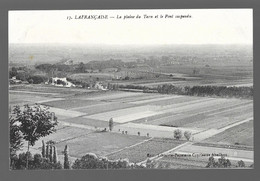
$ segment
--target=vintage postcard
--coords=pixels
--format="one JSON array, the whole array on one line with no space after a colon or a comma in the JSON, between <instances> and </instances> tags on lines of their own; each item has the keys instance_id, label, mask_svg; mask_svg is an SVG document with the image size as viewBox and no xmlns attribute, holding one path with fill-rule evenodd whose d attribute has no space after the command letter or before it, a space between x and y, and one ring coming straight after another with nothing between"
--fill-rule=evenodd
<instances>
[{"instance_id":1,"label":"vintage postcard","mask_svg":"<svg viewBox=\"0 0 260 181\"><path fill-rule=\"evenodd\" d=\"M10 170L69 169L214 169L222 168L230 169L239 168L254 168L253 67L253 9L144 9L142 10L31 10L9 11L9 96Z\"/></svg>"}]
</instances>

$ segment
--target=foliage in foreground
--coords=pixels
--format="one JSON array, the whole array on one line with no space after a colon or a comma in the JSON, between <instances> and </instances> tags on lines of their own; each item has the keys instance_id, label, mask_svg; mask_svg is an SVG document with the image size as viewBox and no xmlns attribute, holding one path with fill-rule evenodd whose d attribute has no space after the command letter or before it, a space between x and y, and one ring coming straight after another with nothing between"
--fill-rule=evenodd
<instances>
[{"instance_id":1,"label":"foliage in foreground","mask_svg":"<svg viewBox=\"0 0 260 181\"><path fill-rule=\"evenodd\" d=\"M22 140L23 138L22 133L21 133L19 124L18 124L17 120L15 120L11 115L9 118L9 127L10 141L9 145L10 151L10 155L15 155L15 154L23 145L23 140Z\"/></svg>"},{"instance_id":2,"label":"foliage in foreground","mask_svg":"<svg viewBox=\"0 0 260 181\"><path fill-rule=\"evenodd\" d=\"M39 138L44 137L54 132L55 130L55 126L58 124L57 117L53 115L54 114L49 111L48 112L49 107L42 106L35 104L34 106L24 105L23 111L19 106L15 106L10 121L11 123L12 119L19 124L19 129L23 136L24 140L28 141L28 152L29 150L29 146L34 146L35 143Z\"/></svg>"},{"instance_id":3,"label":"foliage in foreground","mask_svg":"<svg viewBox=\"0 0 260 181\"><path fill-rule=\"evenodd\" d=\"M232 165L229 159L227 159L223 156L216 161L215 160L213 156L212 156L208 158L210 159L209 160L207 166L206 164L206 168L228 168L232 167ZM238 164L234 166L233 164L233 167L237 167L244 168L246 167L245 162L244 164L243 160L241 160L236 163ZM250 168L254 166L254 164L252 164L248 167Z\"/></svg>"},{"instance_id":4,"label":"foliage in foreground","mask_svg":"<svg viewBox=\"0 0 260 181\"><path fill-rule=\"evenodd\" d=\"M27 169L26 167L27 158L28 160L28 169L32 170L35 169L62 169L62 166L60 162L55 163L50 161L48 158L44 158L40 155L42 154L35 154L34 156L29 152L25 152L27 153L21 153L17 156L18 155L13 155L13 157L11 159L11 163L10 168L13 170L20 170Z\"/></svg>"},{"instance_id":5,"label":"foliage in foreground","mask_svg":"<svg viewBox=\"0 0 260 181\"><path fill-rule=\"evenodd\" d=\"M47 110L50 109L45 106L41 106L37 104L33 105L34 106L25 105L22 110L19 105L15 106L9 118L10 136L10 144L9 146L10 150L11 166L15 165L15 161L19 161L19 157L17 160L16 152L21 148L23 144L23 140L26 140L28 143L28 151L27 149L28 154L24 154L27 156L26 163L26 167L29 168L29 151L30 146L34 146L35 142L41 138L46 136L56 131L55 127L58 123L57 118L54 114Z\"/></svg>"},{"instance_id":6,"label":"foliage in foreground","mask_svg":"<svg viewBox=\"0 0 260 181\"><path fill-rule=\"evenodd\" d=\"M105 157L99 157L95 154L93 153L89 153L87 154L81 158L76 160L75 161L72 166L72 169L138 169L145 168L144 166L133 163L130 163L128 159L110 160Z\"/></svg>"}]
</instances>

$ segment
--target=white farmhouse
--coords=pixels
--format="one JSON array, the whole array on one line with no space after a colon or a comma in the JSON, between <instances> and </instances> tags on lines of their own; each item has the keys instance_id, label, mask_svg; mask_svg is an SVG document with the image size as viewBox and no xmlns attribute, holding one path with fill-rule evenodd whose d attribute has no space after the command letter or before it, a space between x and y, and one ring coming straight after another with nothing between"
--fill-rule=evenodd
<instances>
[{"instance_id":1,"label":"white farmhouse","mask_svg":"<svg viewBox=\"0 0 260 181\"><path fill-rule=\"evenodd\" d=\"M76 86L72 83L66 80L68 79L64 78L54 77L53 76L51 85L57 86L70 87L74 87ZM58 80L63 81L61 82L65 82L65 85L59 84L57 84Z\"/></svg>"}]
</instances>

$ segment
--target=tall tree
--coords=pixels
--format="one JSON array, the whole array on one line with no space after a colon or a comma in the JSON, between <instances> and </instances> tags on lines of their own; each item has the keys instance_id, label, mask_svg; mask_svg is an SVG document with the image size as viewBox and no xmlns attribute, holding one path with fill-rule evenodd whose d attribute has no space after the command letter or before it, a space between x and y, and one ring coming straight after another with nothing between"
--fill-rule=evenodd
<instances>
[{"instance_id":1,"label":"tall tree","mask_svg":"<svg viewBox=\"0 0 260 181\"><path fill-rule=\"evenodd\" d=\"M46 154L45 155L48 160L49 158L49 144L47 142L46 150Z\"/></svg>"},{"instance_id":2,"label":"tall tree","mask_svg":"<svg viewBox=\"0 0 260 181\"><path fill-rule=\"evenodd\" d=\"M45 158L46 154L46 148L44 140L42 140L42 157Z\"/></svg>"},{"instance_id":3,"label":"tall tree","mask_svg":"<svg viewBox=\"0 0 260 181\"><path fill-rule=\"evenodd\" d=\"M24 110L21 110L20 106L16 106L14 109L15 121L19 122L20 124L20 129L23 134L23 139L25 139L28 143L28 150L26 151L30 152L29 151L30 146L34 146L35 142L42 137L44 137L54 132L55 131L55 127L58 123L57 118L56 116L52 116L53 114L48 110L49 108L45 106L41 106L37 104L33 105L34 106L24 105Z\"/></svg>"},{"instance_id":4,"label":"tall tree","mask_svg":"<svg viewBox=\"0 0 260 181\"><path fill-rule=\"evenodd\" d=\"M110 118L109 123L109 130L112 131L114 123L113 120L113 118Z\"/></svg>"},{"instance_id":5,"label":"tall tree","mask_svg":"<svg viewBox=\"0 0 260 181\"><path fill-rule=\"evenodd\" d=\"M69 151L69 149L67 145L66 144L64 151L64 169L70 169L70 165L68 157Z\"/></svg>"},{"instance_id":6,"label":"tall tree","mask_svg":"<svg viewBox=\"0 0 260 181\"><path fill-rule=\"evenodd\" d=\"M52 164L53 161L53 146L51 144L50 147L49 159Z\"/></svg>"},{"instance_id":7,"label":"tall tree","mask_svg":"<svg viewBox=\"0 0 260 181\"><path fill-rule=\"evenodd\" d=\"M53 163L55 163L55 165L58 161L57 150L56 146L53 146Z\"/></svg>"}]
</instances>

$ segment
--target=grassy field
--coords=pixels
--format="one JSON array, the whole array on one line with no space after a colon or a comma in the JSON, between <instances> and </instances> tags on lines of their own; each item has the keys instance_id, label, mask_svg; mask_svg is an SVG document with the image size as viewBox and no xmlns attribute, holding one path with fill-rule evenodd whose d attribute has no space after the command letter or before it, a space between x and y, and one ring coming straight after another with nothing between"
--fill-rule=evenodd
<instances>
[{"instance_id":1,"label":"grassy field","mask_svg":"<svg viewBox=\"0 0 260 181\"><path fill-rule=\"evenodd\" d=\"M12 86L8 89L11 90L28 91L35 93L33 94L41 93L54 94L54 95L57 94L65 96L70 95L84 94L85 93L95 92L98 90L93 90L73 88L61 87L57 87L49 85L41 84L28 84L24 85L25 84L21 85L10 85Z\"/></svg>"},{"instance_id":2,"label":"grassy field","mask_svg":"<svg viewBox=\"0 0 260 181\"><path fill-rule=\"evenodd\" d=\"M147 138L146 137L136 136L127 135L112 133L104 132L106 133L98 133L94 132L84 136L80 137L63 142L58 143L57 146L58 150L61 151L63 150L65 145L69 145L70 149L70 156L75 157L80 157L84 155L89 152L92 152L98 155L105 155L123 148L140 142Z\"/></svg>"},{"instance_id":3,"label":"grassy field","mask_svg":"<svg viewBox=\"0 0 260 181\"><path fill-rule=\"evenodd\" d=\"M84 117L77 117L73 118L63 119L62 121L70 123L72 123L84 125L95 127L103 128L107 128L108 126L108 121L103 121L95 119L92 119ZM117 125L116 121L115 123L114 121L114 125Z\"/></svg>"},{"instance_id":4,"label":"grassy field","mask_svg":"<svg viewBox=\"0 0 260 181\"><path fill-rule=\"evenodd\" d=\"M161 159L157 161L158 163L163 165L165 167L172 169L201 169L205 168L208 162L208 157L199 157L201 158L193 157L178 157L170 156L166 156Z\"/></svg>"},{"instance_id":5,"label":"grassy field","mask_svg":"<svg viewBox=\"0 0 260 181\"><path fill-rule=\"evenodd\" d=\"M255 145L253 143L253 134L254 136L253 127L253 121L249 121L249 122L244 123L226 130L226 131L223 132L205 140L205 142L216 143L225 144L229 144L233 145L235 144L240 145L251 146Z\"/></svg>"},{"instance_id":6,"label":"grassy field","mask_svg":"<svg viewBox=\"0 0 260 181\"><path fill-rule=\"evenodd\" d=\"M64 100L52 101L47 102L43 103L43 105L65 109L71 109L81 107L91 106L93 105L100 104L100 102L91 100L85 100L69 98L69 99Z\"/></svg>"},{"instance_id":7,"label":"grassy field","mask_svg":"<svg viewBox=\"0 0 260 181\"><path fill-rule=\"evenodd\" d=\"M124 103L112 102L111 103L103 102L103 104L94 105L92 106L86 107L75 109L73 109L80 112L87 113L88 115L99 114L105 114L110 111L120 110L121 109L134 107L134 105ZM110 113L109 117L113 117L116 115L111 115ZM97 117L93 117L93 116L91 118L95 118L99 119ZM105 117L104 119L106 119Z\"/></svg>"}]
</instances>

